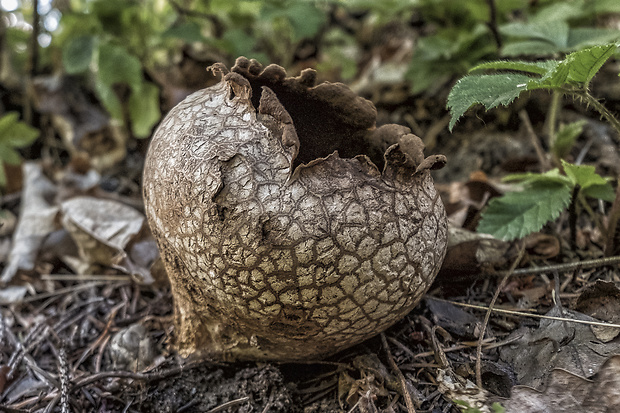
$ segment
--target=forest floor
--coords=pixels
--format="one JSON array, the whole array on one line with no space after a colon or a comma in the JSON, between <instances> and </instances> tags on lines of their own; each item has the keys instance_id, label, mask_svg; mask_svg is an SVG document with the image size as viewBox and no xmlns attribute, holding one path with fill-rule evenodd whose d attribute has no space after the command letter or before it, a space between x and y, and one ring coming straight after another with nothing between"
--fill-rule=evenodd
<instances>
[{"instance_id":1,"label":"forest floor","mask_svg":"<svg viewBox=\"0 0 620 413\"><path fill-rule=\"evenodd\" d=\"M408 126L426 142L427 152L447 155L447 167L432 173L447 210L452 228L447 258L432 288L413 312L382 334L324 360L304 363L223 363L197 358L182 359L174 351L173 298L144 219L140 180L148 141L138 141L103 176L94 171L93 160L76 157L59 167L57 141L43 139L40 159L27 162L22 170L7 170L16 188L0 198L0 206L7 212L0 217L0 257L4 286L0 291L0 411L17 412L406 412L460 412L459 404L480 412L518 411L525 412L604 411L605 407L620 406L620 328L620 271L612 234L602 232L612 204L590 203L593 215L582 209L567 211L540 231L511 243L476 234L474 230L486 202L506 189L500 177L513 172L541 171L539 152L550 95L533 93L509 107L485 113L481 108L463 118L451 134L447 129L448 115L444 108L448 89L413 98L404 96L400 85L358 85L358 92L372 100L379 110L378 124L397 123ZM569 156L570 161L593 165L602 176L620 177L620 152L612 131L597 116L576 102L564 101L559 122L585 121L585 127ZM605 86L618 76L617 62L595 79L592 90L613 112L620 113L620 90ZM93 136L93 145L104 143L109 136ZM17 237L20 226L31 228Z\"/></svg>"}]
</instances>

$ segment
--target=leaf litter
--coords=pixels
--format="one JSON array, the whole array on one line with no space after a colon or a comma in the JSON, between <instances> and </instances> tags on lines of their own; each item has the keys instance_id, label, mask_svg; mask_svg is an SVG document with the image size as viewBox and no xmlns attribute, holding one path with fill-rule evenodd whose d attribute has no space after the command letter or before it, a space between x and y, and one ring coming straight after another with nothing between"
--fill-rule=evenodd
<instances>
[{"instance_id":1,"label":"leaf litter","mask_svg":"<svg viewBox=\"0 0 620 413\"><path fill-rule=\"evenodd\" d=\"M604 322L616 324L618 261L602 261L605 239L585 214L580 218L577 249L571 247L567 215L520 242L507 242L472 232L487 201L507 190L495 177L507 172L525 173L538 166L522 130L506 134L501 128L452 136L443 131L435 137L443 153L448 139L456 156L452 171L442 171L445 204L454 204L451 252L455 261L448 260L428 297L447 300L451 303L430 299L385 333L385 341L377 337L326 360L297 364L252 363L221 365L202 359L181 359L175 355L171 294L155 258L156 252L140 211L139 188L126 194L105 192L106 180L90 166L53 172L44 164L27 163L24 171L25 183L20 197L3 196L1 206L17 217L16 227L0 239L13 241L1 263L4 267L0 318L0 406L18 411L261 411L379 411L383 412L428 411L457 411L457 400L482 411L495 411L494 401L510 411L532 412L597 411L617 406L618 382L618 335L615 327L588 324ZM596 127L597 120L588 120L582 136L576 138L576 150L585 150L583 160L605 168L608 175L618 174L617 151ZM499 279L514 262L521 247L525 251L519 267L502 289L484 335L483 314L478 309L456 307L460 304L488 306ZM476 345L482 341L481 373L484 391L476 386ZM442 114L420 112L429 122L418 125L422 136ZM584 262L599 257L598 263L560 268L558 264ZM396 111L402 124L407 124L407 113ZM74 163L82 155L76 149ZM109 162L105 157L94 166ZM557 318L540 320L546 314Z\"/></svg>"}]
</instances>

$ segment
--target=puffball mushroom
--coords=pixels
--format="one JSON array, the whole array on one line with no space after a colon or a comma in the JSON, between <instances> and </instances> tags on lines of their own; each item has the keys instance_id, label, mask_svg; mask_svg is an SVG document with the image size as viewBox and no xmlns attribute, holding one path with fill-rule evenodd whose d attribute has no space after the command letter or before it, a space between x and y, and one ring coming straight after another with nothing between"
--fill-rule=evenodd
<instances>
[{"instance_id":1,"label":"puffball mushroom","mask_svg":"<svg viewBox=\"0 0 620 413\"><path fill-rule=\"evenodd\" d=\"M220 63L210 68L223 76L218 84L192 94L169 112L152 138L144 169L144 196L146 213L170 280L175 306L175 325L178 350L183 357L198 351L223 360L303 360L323 358L378 334L410 312L430 286L446 254L447 222L444 207L435 189L429 171L446 163L442 154L424 158L422 141L403 126L387 125L376 128L376 107L340 83L315 84L316 72L308 68L293 79L278 65L263 67L256 61L240 57L230 71Z\"/></svg>"}]
</instances>

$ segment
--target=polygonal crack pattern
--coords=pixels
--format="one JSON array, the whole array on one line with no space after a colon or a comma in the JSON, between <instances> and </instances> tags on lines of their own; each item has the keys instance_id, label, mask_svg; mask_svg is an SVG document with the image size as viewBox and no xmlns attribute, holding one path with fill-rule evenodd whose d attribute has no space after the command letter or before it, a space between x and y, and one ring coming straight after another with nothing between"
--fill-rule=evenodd
<instances>
[{"instance_id":1,"label":"polygonal crack pattern","mask_svg":"<svg viewBox=\"0 0 620 413\"><path fill-rule=\"evenodd\" d=\"M226 81L215 86L191 95L165 118L152 140L144 173L145 208L171 281L176 304L177 334L182 353L203 350L232 358L267 358L289 360L323 357L373 336L406 315L429 287L445 255L447 226L444 209L427 171L414 176L403 186L363 172L358 160L332 156L303 169L291 179L291 154L257 118L249 102L236 96L231 99Z\"/></svg>"}]
</instances>

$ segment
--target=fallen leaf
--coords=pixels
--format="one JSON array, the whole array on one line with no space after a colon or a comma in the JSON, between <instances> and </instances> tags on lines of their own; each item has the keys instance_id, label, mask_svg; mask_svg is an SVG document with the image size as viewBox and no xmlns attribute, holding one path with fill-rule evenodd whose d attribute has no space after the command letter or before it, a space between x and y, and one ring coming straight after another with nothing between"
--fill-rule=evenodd
<instances>
[{"instance_id":1,"label":"fallen leaf","mask_svg":"<svg viewBox=\"0 0 620 413\"><path fill-rule=\"evenodd\" d=\"M583 290L576 303L575 310L583 313L599 320L616 324L620 324L620 289L612 282L598 280L594 283L589 285ZM614 327L600 326L590 326L593 333L598 339L605 343L610 341L617 337L620 333L620 329Z\"/></svg>"},{"instance_id":2,"label":"fallen leaf","mask_svg":"<svg viewBox=\"0 0 620 413\"><path fill-rule=\"evenodd\" d=\"M508 341L514 340L511 344L500 348L500 359L513 366L519 383L525 385L537 388L544 384L550 372L555 368L561 368L574 374L588 377L596 373L600 367L609 357L620 353L620 343L616 340L606 343L596 338L589 325L585 324L543 318L537 328L522 327L509 335ZM586 321L600 321L579 312L554 307L546 315Z\"/></svg>"},{"instance_id":3,"label":"fallen leaf","mask_svg":"<svg viewBox=\"0 0 620 413\"><path fill-rule=\"evenodd\" d=\"M14 277L18 270L30 271L34 269L36 257L43 241L48 234L55 230L54 220L58 210L57 206L52 206L48 200L53 199L57 189L43 174L41 167L33 162L25 162L23 168L25 181L19 218L13 237L13 244L8 259L8 264L3 270L0 282L7 283Z\"/></svg>"},{"instance_id":4,"label":"fallen leaf","mask_svg":"<svg viewBox=\"0 0 620 413\"><path fill-rule=\"evenodd\" d=\"M510 243L496 239L487 234L476 233L468 230L449 225L448 242L448 247L446 257L441 268L439 277L443 275L449 278L456 274L461 275L473 275L478 273L483 269L490 269L505 264L506 260L506 255L510 248Z\"/></svg>"},{"instance_id":5,"label":"fallen leaf","mask_svg":"<svg viewBox=\"0 0 620 413\"><path fill-rule=\"evenodd\" d=\"M427 306L431 312L434 323L440 326L455 336L468 340L474 340L478 338L480 333L480 321L473 315L450 303L443 301L435 300L429 297L426 301Z\"/></svg>"},{"instance_id":6,"label":"fallen leaf","mask_svg":"<svg viewBox=\"0 0 620 413\"><path fill-rule=\"evenodd\" d=\"M551 372L549 382L543 391L525 386L514 386L511 398L503 403L506 408L506 412L533 413L543 412L548 413L573 413L580 412L597 413L616 412L620 411L620 356L613 356L606 360L592 380L561 369L555 369Z\"/></svg>"},{"instance_id":7,"label":"fallen leaf","mask_svg":"<svg viewBox=\"0 0 620 413\"><path fill-rule=\"evenodd\" d=\"M8 286L0 289L0 305L7 305L19 302L24 298L28 289L24 286Z\"/></svg>"}]
</instances>

